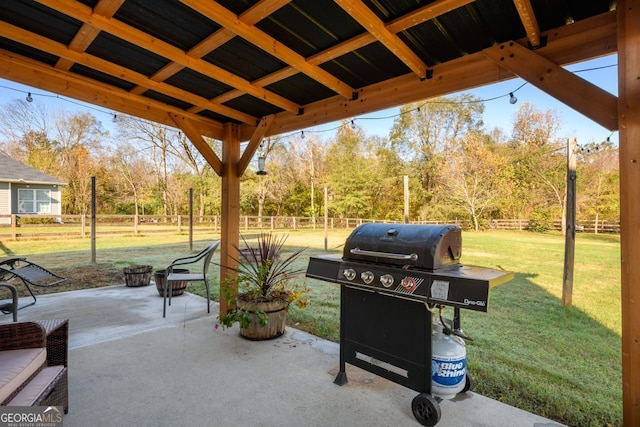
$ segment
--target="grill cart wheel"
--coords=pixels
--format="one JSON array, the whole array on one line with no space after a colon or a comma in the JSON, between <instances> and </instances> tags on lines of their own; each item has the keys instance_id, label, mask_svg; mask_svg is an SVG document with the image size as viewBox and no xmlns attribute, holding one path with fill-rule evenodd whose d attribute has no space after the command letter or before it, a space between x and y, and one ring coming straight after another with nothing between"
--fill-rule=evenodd
<instances>
[{"instance_id":1,"label":"grill cart wheel","mask_svg":"<svg viewBox=\"0 0 640 427\"><path fill-rule=\"evenodd\" d=\"M412 400L412 412L419 423L425 426L431 427L436 425L439 421L441 417L441 412L439 404L434 397L429 394L421 393Z\"/></svg>"},{"instance_id":2,"label":"grill cart wheel","mask_svg":"<svg viewBox=\"0 0 640 427\"><path fill-rule=\"evenodd\" d=\"M461 393L464 393L470 390L473 386L473 381L470 373L466 371L465 385L463 389L462 388Z\"/></svg>"}]
</instances>

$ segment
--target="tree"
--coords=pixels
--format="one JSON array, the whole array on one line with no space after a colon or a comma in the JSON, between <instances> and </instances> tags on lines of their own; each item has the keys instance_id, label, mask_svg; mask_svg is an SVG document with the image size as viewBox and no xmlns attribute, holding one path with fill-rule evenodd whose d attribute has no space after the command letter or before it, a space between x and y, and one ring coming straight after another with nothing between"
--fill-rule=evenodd
<instances>
[{"instance_id":1,"label":"tree","mask_svg":"<svg viewBox=\"0 0 640 427\"><path fill-rule=\"evenodd\" d=\"M363 217L370 213L372 204L371 189L376 179L376 166L372 159L370 148L365 142L364 133L361 127L348 125L347 122L343 122L342 126L338 129L335 140L330 146L327 153L327 166L330 171L327 184L333 195L331 210L338 215L345 217Z\"/></svg>"},{"instance_id":2,"label":"tree","mask_svg":"<svg viewBox=\"0 0 640 427\"><path fill-rule=\"evenodd\" d=\"M445 185L448 190L448 197L455 203L463 207L470 217L474 225L474 229L478 231L480 227L479 221L484 213L499 196L506 186L503 173L507 160L494 149L486 136L476 133L468 133L461 141L458 147L451 152L445 163L444 170Z\"/></svg>"},{"instance_id":3,"label":"tree","mask_svg":"<svg viewBox=\"0 0 640 427\"><path fill-rule=\"evenodd\" d=\"M566 171L567 158L566 153L566 141L557 139L556 135L560 127L561 117L555 110L542 111L535 108L532 104L525 102L519 108L514 118L511 145L514 151L514 172L516 179L515 184L522 186L515 194L521 199L523 204L530 206L529 216L535 212L553 212L560 215L562 219L563 234L565 233Z\"/></svg>"},{"instance_id":4,"label":"tree","mask_svg":"<svg viewBox=\"0 0 640 427\"><path fill-rule=\"evenodd\" d=\"M441 180L441 172L446 159L448 149L458 140L467 133L476 131L483 126L482 115L485 105L472 95L462 94L458 96L447 98L434 98L422 103L415 103L406 105L401 108L400 114L394 121L390 134L391 149L399 153L400 157L409 163L409 169L414 173L410 174L421 184L423 197L419 202L423 207L423 211L433 211L433 206L438 204L441 199L443 187Z\"/></svg>"},{"instance_id":5,"label":"tree","mask_svg":"<svg viewBox=\"0 0 640 427\"><path fill-rule=\"evenodd\" d=\"M600 219L617 219L619 214L619 165L617 148L610 142L586 144L577 154L580 161L577 176L579 202L578 207L585 217L594 218L595 222L595 230L597 234Z\"/></svg>"}]
</instances>

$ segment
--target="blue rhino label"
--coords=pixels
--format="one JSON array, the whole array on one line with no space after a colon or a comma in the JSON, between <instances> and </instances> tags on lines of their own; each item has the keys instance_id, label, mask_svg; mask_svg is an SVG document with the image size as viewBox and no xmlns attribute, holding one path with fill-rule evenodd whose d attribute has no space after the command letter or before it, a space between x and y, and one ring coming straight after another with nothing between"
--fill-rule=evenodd
<instances>
[{"instance_id":1,"label":"blue rhino label","mask_svg":"<svg viewBox=\"0 0 640 427\"><path fill-rule=\"evenodd\" d=\"M451 358L434 356L432 359L432 381L434 386L438 386L447 389L452 389L448 392L458 393L454 389L464 385L466 377L466 357L459 357Z\"/></svg>"}]
</instances>

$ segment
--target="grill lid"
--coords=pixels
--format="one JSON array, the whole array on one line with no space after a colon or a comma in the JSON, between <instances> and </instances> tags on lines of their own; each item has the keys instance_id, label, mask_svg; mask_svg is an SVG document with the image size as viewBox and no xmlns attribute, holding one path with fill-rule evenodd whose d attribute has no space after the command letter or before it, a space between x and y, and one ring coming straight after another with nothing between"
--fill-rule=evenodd
<instances>
[{"instance_id":1,"label":"grill lid","mask_svg":"<svg viewBox=\"0 0 640 427\"><path fill-rule=\"evenodd\" d=\"M367 223L356 228L346 240L343 255L343 260L359 261L430 270L435 270L451 265L457 265L461 256L461 228L451 225L426 225Z\"/></svg>"}]
</instances>

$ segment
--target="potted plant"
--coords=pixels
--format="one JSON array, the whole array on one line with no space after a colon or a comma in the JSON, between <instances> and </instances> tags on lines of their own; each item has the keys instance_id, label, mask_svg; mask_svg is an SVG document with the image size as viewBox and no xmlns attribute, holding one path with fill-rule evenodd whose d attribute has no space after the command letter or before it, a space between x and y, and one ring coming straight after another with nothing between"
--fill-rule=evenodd
<instances>
[{"instance_id":1,"label":"potted plant","mask_svg":"<svg viewBox=\"0 0 640 427\"><path fill-rule=\"evenodd\" d=\"M288 308L292 302L302 309L310 302L306 295L310 290L297 283L293 283L292 279L304 271L304 268L293 268L293 263L306 248L298 248L288 255L282 254L282 248L288 236L275 236L270 233L260 233L257 239L257 247L251 247L243 236L242 239L245 249L236 248L239 254L239 259L234 259L238 266L231 269L238 274L222 283L221 288L223 296L233 309L218 316L220 323L223 327L230 327L235 321L239 323L241 336L254 340L260 340L278 337L284 333Z\"/></svg>"}]
</instances>

